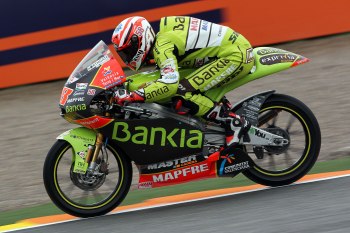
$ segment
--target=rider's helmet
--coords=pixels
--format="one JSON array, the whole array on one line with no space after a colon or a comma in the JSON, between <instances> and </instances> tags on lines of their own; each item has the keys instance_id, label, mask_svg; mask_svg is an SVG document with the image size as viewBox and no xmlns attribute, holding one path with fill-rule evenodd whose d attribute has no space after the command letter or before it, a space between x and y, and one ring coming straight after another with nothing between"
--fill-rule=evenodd
<instances>
[{"instance_id":1,"label":"rider's helmet","mask_svg":"<svg viewBox=\"0 0 350 233\"><path fill-rule=\"evenodd\" d=\"M144 64L148 57L147 57L152 48L155 38L155 34L149 22L145 18L136 16L134 17L130 17L122 21L116 28L112 36L112 41L117 52L127 66L133 70L137 70Z\"/></svg>"}]
</instances>

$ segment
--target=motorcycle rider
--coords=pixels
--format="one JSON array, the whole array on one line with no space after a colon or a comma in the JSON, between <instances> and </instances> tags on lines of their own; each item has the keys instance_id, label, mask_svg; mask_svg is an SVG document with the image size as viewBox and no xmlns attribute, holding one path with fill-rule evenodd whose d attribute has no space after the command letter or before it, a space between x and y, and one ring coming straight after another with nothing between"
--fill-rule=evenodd
<instances>
[{"instance_id":1,"label":"motorcycle rider","mask_svg":"<svg viewBox=\"0 0 350 233\"><path fill-rule=\"evenodd\" d=\"M206 90L223 86L232 80L241 78L248 74L254 65L254 58L251 45L243 36L228 27L192 17L184 16L175 16L160 18L160 30L156 36L150 24L145 18L136 16L125 19L117 26L112 36L112 41L116 51L128 67L136 71L140 69L142 65L153 59L159 68L161 76L158 80L152 82L133 92L116 93L116 102L121 105L127 102L156 102L171 97L176 111L181 115L183 107L189 109L188 113L210 120L224 124L226 132L226 145L229 146L239 142L240 138L249 130L250 124L247 120L229 111L229 104L215 103L203 94ZM179 77L178 67L193 67L198 69L186 77Z\"/></svg>"}]
</instances>

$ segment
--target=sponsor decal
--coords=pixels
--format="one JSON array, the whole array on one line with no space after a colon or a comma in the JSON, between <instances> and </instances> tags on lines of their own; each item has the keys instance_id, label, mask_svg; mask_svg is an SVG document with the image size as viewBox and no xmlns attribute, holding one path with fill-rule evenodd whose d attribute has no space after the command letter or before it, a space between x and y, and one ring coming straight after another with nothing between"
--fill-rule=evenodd
<instances>
[{"instance_id":1,"label":"sponsor decal","mask_svg":"<svg viewBox=\"0 0 350 233\"><path fill-rule=\"evenodd\" d=\"M73 95L74 96L78 96L83 95L86 93L83 91L75 91Z\"/></svg>"},{"instance_id":2,"label":"sponsor decal","mask_svg":"<svg viewBox=\"0 0 350 233\"><path fill-rule=\"evenodd\" d=\"M209 22L204 20L202 20L202 23L201 30L207 31L208 30Z\"/></svg>"},{"instance_id":3,"label":"sponsor decal","mask_svg":"<svg viewBox=\"0 0 350 233\"><path fill-rule=\"evenodd\" d=\"M257 54L260 55L265 55L275 53L287 53L287 51L281 49L273 48L265 48L267 49L262 49L258 50Z\"/></svg>"},{"instance_id":4,"label":"sponsor decal","mask_svg":"<svg viewBox=\"0 0 350 233\"><path fill-rule=\"evenodd\" d=\"M159 88L156 90L154 90L148 93L146 93L146 99L151 99L164 94L170 91L168 87L166 86L162 86L164 87Z\"/></svg>"},{"instance_id":5,"label":"sponsor decal","mask_svg":"<svg viewBox=\"0 0 350 233\"><path fill-rule=\"evenodd\" d=\"M220 73L221 73L221 71L227 68L227 64L231 63L230 62L229 60L225 59L220 59L220 60L212 64L209 69L206 69L202 72L196 76L192 79L194 83L198 86L199 86L206 82L205 81L210 79Z\"/></svg>"},{"instance_id":6,"label":"sponsor decal","mask_svg":"<svg viewBox=\"0 0 350 233\"><path fill-rule=\"evenodd\" d=\"M251 110L254 111L255 111L259 112L260 108L250 105L247 105L246 107Z\"/></svg>"},{"instance_id":7,"label":"sponsor decal","mask_svg":"<svg viewBox=\"0 0 350 233\"><path fill-rule=\"evenodd\" d=\"M74 135L70 135L70 137L75 139L82 140L86 142L92 142L95 140L91 138L82 137L84 136Z\"/></svg>"},{"instance_id":8,"label":"sponsor decal","mask_svg":"<svg viewBox=\"0 0 350 233\"><path fill-rule=\"evenodd\" d=\"M69 97L73 92L73 89L66 87L64 87L61 93L60 101L60 105L65 105Z\"/></svg>"},{"instance_id":9,"label":"sponsor decal","mask_svg":"<svg viewBox=\"0 0 350 233\"><path fill-rule=\"evenodd\" d=\"M88 84L89 83L76 83L76 90L85 90L87 88Z\"/></svg>"},{"instance_id":10,"label":"sponsor decal","mask_svg":"<svg viewBox=\"0 0 350 233\"><path fill-rule=\"evenodd\" d=\"M154 183L170 181L175 180L179 180L183 179L187 176L191 176L196 174L203 173L209 171L209 169L208 164L199 164L201 165L196 165L191 167L187 167L169 172L157 174L155 174L152 176L153 180Z\"/></svg>"},{"instance_id":11,"label":"sponsor decal","mask_svg":"<svg viewBox=\"0 0 350 233\"><path fill-rule=\"evenodd\" d=\"M252 129L254 128L251 129L252 133L255 133L255 136L262 138L265 138L266 136L266 134L257 129Z\"/></svg>"},{"instance_id":12,"label":"sponsor decal","mask_svg":"<svg viewBox=\"0 0 350 233\"><path fill-rule=\"evenodd\" d=\"M121 142L128 142L133 143L139 145L145 145L166 147L195 148L201 148L202 146L203 136L201 130L192 130L176 128L166 130L165 128L161 127L150 127L140 126L130 127L128 123L124 122L116 122L114 125L112 139Z\"/></svg>"},{"instance_id":13,"label":"sponsor decal","mask_svg":"<svg viewBox=\"0 0 350 233\"><path fill-rule=\"evenodd\" d=\"M233 42L231 43L234 44L240 34L236 32L233 32L229 38L229 41Z\"/></svg>"},{"instance_id":14,"label":"sponsor decal","mask_svg":"<svg viewBox=\"0 0 350 233\"><path fill-rule=\"evenodd\" d=\"M184 25L185 21L185 17L175 17L175 23L178 23L173 27L173 31L180 30L182 30L183 31L185 27Z\"/></svg>"},{"instance_id":15,"label":"sponsor decal","mask_svg":"<svg viewBox=\"0 0 350 233\"><path fill-rule=\"evenodd\" d=\"M87 67L87 71L91 71L92 69L100 67L100 66L110 60L110 57L107 55L105 55L99 59L95 62L89 66Z\"/></svg>"},{"instance_id":16,"label":"sponsor decal","mask_svg":"<svg viewBox=\"0 0 350 233\"><path fill-rule=\"evenodd\" d=\"M79 153L78 151L78 155L83 159L85 159L85 152L84 151L80 151Z\"/></svg>"},{"instance_id":17,"label":"sponsor decal","mask_svg":"<svg viewBox=\"0 0 350 233\"><path fill-rule=\"evenodd\" d=\"M174 73L169 73L162 75L162 78L156 81L168 84L173 83L177 83L178 79L179 79L179 75L178 72L172 72Z\"/></svg>"},{"instance_id":18,"label":"sponsor decal","mask_svg":"<svg viewBox=\"0 0 350 233\"><path fill-rule=\"evenodd\" d=\"M197 162L197 155L192 155L190 156L181 158L173 160L166 161L164 162L147 165L147 169L150 170L156 170L165 168L169 169L173 168L174 169L190 165Z\"/></svg>"},{"instance_id":19,"label":"sponsor decal","mask_svg":"<svg viewBox=\"0 0 350 233\"><path fill-rule=\"evenodd\" d=\"M236 164L228 166L224 168L224 173L231 173L237 171L246 170L244 169L250 168L249 163L249 161L246 161Z\"/></svg>"},{"instance_id":20,"label":"sponsor decal","mask_svg":"<svg viewBox=\"0 0 350 233\"><path fill-rule=\"evenodd\" d=\"M250 162L252 161L248 155L246 153L239 149L234 149L234 151L230 154L224 156L220 156L220 160L217 163L217 167L218 175L221 176L225 176L227 175L232 177L238 174L243 170L244 170L251 167Z\"/></svg>"},{"instance_id":21,"label":"sponsor decal","mask_svg":"<svg viewBox=\"0 0 350 233\"><path fill-rule=\"evenodd\" d=\"M236 69L238 70L227 78L217 85L217 87L220 87L227 84L228 83L233 79L237 77L243 70L243 66L242 66L238 69Z\"/></svg>"},{"instance_id":22,"label":"sponsor decal","mask_svg":"<svg viewBox=\"0 0 350 233\"><path fill-rule=\"evenodd\" d=\"M101 128L107 125L113 121L113 119L106 118L98 116L95 116L87 118L76 120L75 121L76 123L81 125L85 127L94 129Z\"/></svg>"},{"instance_id":23,"label":"sponsor decal","mask_svg":"<svg viewBox=\"0 0 350 233\"><path fill-rule=\"evenodd\" d=\"M117 71L113 71L113 69L109 67L114 67L113 64L115 61L116 60L112 60L105 65L107 67L105 67L99 71L91 83L90 86L98 87L100 88L107 89L113 87L122 83L123 81L124 76L120 75L121 74Z\"/></svg>"},{"instance_id":24,"label":"sponsor decal","mask_svg":"<svg viewBox=\"0 0 350 233\"><path fill-rule=\"evenodd\" d=\"M88 89L87 94L87 95L91 95L91 96L95 95L96 91L96 89Z\"/></svg>"},{"instance_id":25,"label":"sponsor decal","mask_svg":"<svg viewBox=\"0 0 350 233\"><path fill-rule=\"evenodd\" d=\"M260 58L260 63L264 65L270 65L289 62L294 62L297 58L297 56L293 54L270 54L272 55L267 55Z\"/></svg>"},{"instance_id":26,"label":"sponsor decal","mask_svg":"<svg viewBox=\"0 0 350 233\"><path fill-rule=\"evenodd\" d=\"M137 51L136 55L135 55L130 63L133 67L134 66L137 64L131 64L133 63L131 62L136 62L136 63L143 57L144 53L144 51L140 49L140 50Z\"/></svg>"},{"instance_id":27,"label":"sponsor decal","mask_svg":"<svg viewBox=\"0 0 350 233\"><path fill-rule=\"evenodd\" d=\"M247 64L253 61L254 61L254 59L253 48L250 48L246 50L246 61L245 63Z\"/></svg>"},{"instance_id":28,"label":"sponsor decal","mask_svg":"<svg viewBox=\"0 0 350 233\"><path fill-rule=\"evenodd\" d=\"M192 18L191 16L190 29L192 31L198 31L199 27L200 20L196 18Z\"/></svg>"},{"instance_id":29,"label":"sponsor decal","mask_svg":"<svg viewBox=\"0 0 350 233\"><path fill-rule=\"evenodd\" d=\"M222 74L218 76L214 79L210 81L210 83L206 86L204 87L204 91L206 91L217 85L227 77L233 73L235 71L236 67L235 65L232 65L224 71L223 72Z\"/></svg>"},{"instance_id":30,"label":"sponsor decal","mask_svg":"<svg viewBox=\"0 0 350 233\"><path fill-rule=\"evenodd\" d=\"M145 181L147 182L142 182L138 184L138 188L141 189L152 188L153 186L153 182L151 181Z\"/></svg>"},{"instance_id":31,"label":"sponsor decal","mask_svg":"<svg viewBox=\"0 0 350 233\"><path fill-rule=\"evenodd\" d=\"M162 68L161 72L164 74L171 73L169 72L174 72L175 70L173 66L169 65L165 66L164 68Z\"/></svg>"},{"instance_id":32,"label":"sponsor decal","mask_svg":"<svg viewBox=\"0 0 350 233\"><path fill-rule=\"evenodd\" d=\"M141 170L140 174L139 183L143 186L150 187L152 183L152 187L160 187L172 184L181 183L188 181L204 178L217 177L216 161L210 161L206 160L203 156L198 156L197 159L202 159L202 162L195 163L185 166L170 170L164 170L159 171L161 168L157 170L155 169L150 171L147 175ZM147 166L146 164L142 166Z\"/></svg>"},{"instance_id":33,"label":"sponsor decal","mask_svg":"<svg viewBox=\"0 0 350 233\"><path fill-rule=\"evenodd\" d=\"M110 66L106 67L104 67L103 75L106 76L112 73L112 69L111 71Z\"/></svg>"},{"instance_id":34,"label":"sponsor decal","mask_svg":"<svg viewBox=\"0 0 350 233\"><path fill-rule=\"evenodd\" d=\"M85 97L80 97L76 98L72 98L67 100L67 103L82 102L86 101L85 100Z\"/></svg>"},{"instance_id":35,"label":"sponsor decal","mask_svg":"<svg viewBox=\"0 0 350 233\"><path fill-rule=\"evenodd\" d=\"M138 37L142 37L144 30L142 27L138 26L135 31L135 33Z\"/></svg>"},{"instance_id":36,"label":"sponsor decal","mask_svg":"<svg viewBox=\"0 0 350 233\"><path fill-rule=\"evenodd\" d=\"M67 113L72 112L74 112L86 110L86 106L85 104L82 104L78 105L66 106L65 110L66 110Z\"/></svg>"},{"instance_id":37,"label":"sponsor decal","mask_svg":"<svg viewBox=\"0 0 350 233\"><path fill-rule=\"evenodd\" d=\"M115 30L113 34L119 33L122 28L123 28L123 24L122 23L118 25Z\"/></svg>"}]
</instances>

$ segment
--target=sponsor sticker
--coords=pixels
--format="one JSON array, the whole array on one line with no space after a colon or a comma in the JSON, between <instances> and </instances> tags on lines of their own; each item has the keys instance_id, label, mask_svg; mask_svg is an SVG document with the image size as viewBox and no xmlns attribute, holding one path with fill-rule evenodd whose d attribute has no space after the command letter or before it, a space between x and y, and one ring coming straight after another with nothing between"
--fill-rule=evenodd
<instances>
[{"instance_id":1,"label":"sponsor sticker","mask_svg":"<svg viewBox=\"0 0 350 233\"><path fill-rule=\"evenodd\" d=\"M162 127L157 127L135 126L130 125L126 122L115 122L113 130L112 139L120 142L124 143L128 142L137 145L145 145L161 147L186 148L201 148L203 139L203 133L199 130L191 130L180 128L174 128L171 130L167 130Z\"/></svg>"},{"instance_id":2,"label":"sponsor sticker","mask_svg":"<svg viewBox=\"0 0 350 233\"><path fill-rule=\"evenodd\" d=\"M141 189L152 188L153 186L153 182L151 181L145 181L147 182L142 182L138 184L138 188Z\"/></svg>"},{"instance_id":3,"label":"sponsor sticker","mask_svg":"<svg viewBox=\"0 0 350 233\"><path fill-rule=\"evenodd\" d=\"M111 71L110 66L106 67L104 67L103 75L106 76L112 73L112 69Z\"/></svg>"},{"instance_id":4,"label":"sponsor sticker","mask_svg":"<svg viewBox=\"0 0 350 233\"><path fill-rule=\"evenodd\" d=\"M86 110L86 105L84 104L80 104L78 105L66 106L65 110L66 110L67 113L72 112L82 111Z\"/></svg>"},{"instance_id":5,"label":"sponsor sticker","mask_svg":"<svg viewBox=\"0 0 350 233\"><path fill-rule=\"evenodd\" d=\"M245 63L247 64L253 61L254 61L254 59L253 48L250 48L246 50L246 61Z\"/></svg>"},{"instance_id":6,"label":"sponsor sticker","mask_svg":"<svg viewBox=\"0 0 350 233\"><path fill-rule=\"evenodd\" d=\"M285 53L287 54L273 54L264 56L260 58L260 63L264 65L270 65L289 62L294 62L297 58L297 56L293 54Z\"/></svg>"},{"instance_id":7,"label":"sponsor sticker","mask_svg":"<svg viewBox=\"0 0 350 233\"><path fill-rule=\"evenodd\" d=\"M266 55L274 53L287 53L287 51L281 49L273 48L263 48L265 49L261 49L256 53L259 55Z\"/></svg>"},{"instance_id":8,"label":"sponsor sticker","mask_svg":"<svg viewBox=\"0 0 350 233\"><path fill-rule=\"evenodd\" d=\"M79 124L84 126L85 127L94 129L101 128L105 126L113 121L113 119L105 118L97 116L94 116L92 117L76 120L74 121Z\"/></svg>"},{"instance_id":9,"label":"sponsor sticker","mask_svg":"<svg viewBox=\"0 0 350 233\"><path fill-rule=\"evenodd\" d=\"M83 91L75 91L73 95L74 96L78 96L83 95L86 93Z\"/></svg>"},{"instance_id":10,"label":"sponsor sticker","mask_svg":"<svg viewBox=\"0 0 350 233\"><path fill-rule=\"evenodd\" d=\"M192 18L191 16L190 29L192 31L198 31L199 27L200 20L196 18Z\"/></svg>"},{"instance_id":11,"label":"sponsor sticker","mask_svg":"<svg viewBox=\"0 0 350 233\"><path fill-rule=\"evenodd\" d=\"M174 169L190 165L197 162L197 155L192 155L190 156L181 158L173 160L166 161L164 162L147 165L147 170L156 170L165 168L167 169L172 168Z\"/></svg>"},{"instance_id":12,"label":"sponsor sticker","mask_svg":"<svg viewBox=\"0 0 350 233\"><path fill-rule=\"evenodd\" d=\"M110 60L110 57L107 55L105 55L99 59L95 62L89 66L87 67L87 71L91 71L92 69L100 67L100 66Z\"/></svg>"},{"instance_id":13,"label":"sponsor sticker","mask_svg":"<svg viewBox=\"0 0 350 233\"><path fill-rule=\"evenodd\" d=\"M85 97L78 97L76 98L71 98L67 100L67 103L84 102L85 101Z\"/></svg>"},{"instance_id":14,"label":"sponsor sticker","mask_svg":"<svg viewBox=\"0 0 350 233\"><path fill-rule=\"evenodd\" d=\"M87 88L88 84L89 83L76 83L76 90L85 90Z\"/></svg>"},{"instance_id":15,"label":"sponsor sticker","mask_svg":"<svg viewBox=\"0 0 350 233\"><path fill-rule=\"evenodd\" d=\"M91 96L95 95L96 91L96 89L88 89L87 94L87 95L91 95Z\"/></svg>"},{"instance_id":16,"label":"sponsor sticker","mask_svg":"<svg viewBox=\"0 0 350 233\"><path fill-rule=\"evenodd\" d=\"M61 94L60 101L60 105L65 105L69 97L73 92L73 89L66 87L64 87Z\"/></svg>"},{"instance_id":17,"label":"sponsor sticker","mask_svg":"<svg viewBox=\"0 0 350 233\"><path fill-rule=\"evenodd\" d=\"M119 33L122 28L123 28L123 24L121 22L116 28L113 34Z\"/></svg>"},{"instance_id":18,"label":"sponsor sticker","mask_svg":"<svg viewBox=\"0 0 350 233\"><path fill-rule=\"evenodd\" d=\"M191 167L187 167L180 169L168 172L157 174L155 174L152 176L153 180L154 183L172 181L170 180L175 180L179 179L180 180L188 176L190 177L191 176L209 171L209 169L208 164L199 164L201 165L196 165Z\"/></svg>"},{"instance_id":19,"label":"sponsor sticker","mask_svg":"<svg viewBox=\"0 0 350 233\"><path fill-rule=\"evenodd\" d=\"M80 151L79 153L78 151L78 155L83 159L85 159L85 152L84 151Z\"/></svg>"}]
</instances>

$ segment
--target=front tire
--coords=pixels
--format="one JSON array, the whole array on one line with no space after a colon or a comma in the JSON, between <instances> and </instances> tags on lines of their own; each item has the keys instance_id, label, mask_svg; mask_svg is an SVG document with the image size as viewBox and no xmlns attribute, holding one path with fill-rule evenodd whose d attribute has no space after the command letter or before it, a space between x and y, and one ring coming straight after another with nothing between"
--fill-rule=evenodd
<instances>
[{"instance_id":1,"label":"front tire","mask_svg":"<svg viewBox=\"0 0 350 233\"><path fill-rule=\"evenodd\" d=\"M255 163L252 168L243 172L246 177L255 182L263 185L272 186L280 186L290 184L298 180L306 174L314 165L318 157L321 145L321 134L319 125L314 115L308 107L300 101L290 96L279 94L273 94L265 101L261 108L259 115L259 126L263 129L269 129L274 130L289 139L291 145L289 145L284 148L279 148L267 147L263 148L264 154L263 158L258 158L253 152L246 148L248 153ZM294 136L292 127L295 125L299 125ZM298 144L299 149L294 149L292 143ZM277 117L289 116L282 120ZM299 145L305 143L304 147ZM271 166L270 161L274 161Z\"/></svg>"},{"instance_id":2,"label":"front tire","mask_svg":"<svg viewBox=\"0 0 350 233\"><path fill-rule=\"evenodd\" d=\"M130 160L123 154L108 143L107 148L109 156L109 171L103 175L93 176L82 175L73 172L74 161L72 160L73 152L71 145L67 142L62 140L58 140L49 151L45 161L43 172L44 184L47 192L54 204L66 213L79 217L90 217L102 215L108 213L120 204L128 192L131 184L132 176L132 168Z\"/></svg>"}]
</instances>

